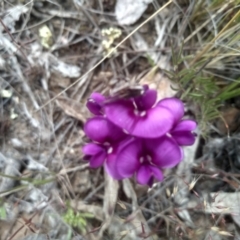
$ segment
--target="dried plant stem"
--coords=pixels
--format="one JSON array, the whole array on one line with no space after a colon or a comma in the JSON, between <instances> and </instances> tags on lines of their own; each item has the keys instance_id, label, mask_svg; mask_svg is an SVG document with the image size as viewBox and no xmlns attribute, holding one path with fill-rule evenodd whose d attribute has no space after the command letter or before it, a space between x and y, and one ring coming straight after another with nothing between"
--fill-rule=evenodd
<instances>
[{"instance_id":1,"label":"dried plant stem","mask_svg":"<svg viewBox=\"0 0 240 240\"><path fill-rule=\"evenodd\" d=\"M211 42L207 44L207 45L194 59L190 64L192 66L209 50L214 43L228 28L240 15L240 9L234 16L226 25L218 34L217 36L213 38Z\"/></svg>"},{"instance_id":2,"label":"dried plant stem","mask_svg":"<svg viewBox=\"0 0 240 240\"><path fill-rule=\"evenodd\" d=\"M184 40L184 44L185 44L195 35L202 29L209 24L210 21L211 23L211 19L207 19L204 23L195 30ZM219 14L220 14L225 11L226 11L226 10L228 7L230 3L228 3L226 4L219 9L216 13L212 15L212 18L214 18Z\"/></svg>"},{"instance_id":3,"label":"dried plant stem","mask_svg":"<svg viewBox=\"0 0 240 240\"><path fill-rule=\"evenodd\" d=\"M41 106L40 107L37 111L45 107L50 103L57 98L62 94L74 86L82 79L91 72L109 57L115 52L120 45L121 45L136 32L143 26L158 14L165 8L172 3L172 0L170 0L164 5L160 8L153 14L137 27L120 42L105 55L102 59L86 72L83 76L78 79L64 90L59 93L54 97Z\"/></svg>"},{"instance_id":4,"label":"dried plant stem","mask_svg":"<svg viewBox=\"0 0 240 240\"><path fill-rule=\"evenodd\" d=\"M15 43L17 47L17 48L21 53L24 57L28 64L30 65L27 57L20 47L19 47L17 43L10 32L9 31L5 24L4 23L1 19L0 17L0 22L2 25L4 29L7 33L11 39L13 43Z\"/></svg>"}]
</instances>

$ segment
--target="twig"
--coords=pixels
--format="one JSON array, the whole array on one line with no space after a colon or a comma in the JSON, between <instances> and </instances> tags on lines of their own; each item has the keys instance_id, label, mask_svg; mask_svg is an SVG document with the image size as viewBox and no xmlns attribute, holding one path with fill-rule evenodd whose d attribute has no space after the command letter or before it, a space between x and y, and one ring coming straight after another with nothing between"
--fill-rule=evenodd
<instances>
[{"instance_id":1,"label":"twig","mask_svg":"<svg viewBox=\"0 0 240 240\"><path fill-rule=\"evenodd\" d=\"M17 48L22 54L27 61L30 67L32 66L30 64L27 57L20 47L18 45L14 39L12 35L9 31L5 24L4 23L1 19L0 17L0 22L4 28L7 33L10 37L13 43L14 42L17 46Z\"/></svg>"},{"instance_id":2,"label":"twig","mask_svg":"<svg viewBox=\"0 0 240 240\"><path fill-rule=\"evenodd\" d=\"M31 89L27 83L22 73L20 66L18 64L17 60L15 56L13 56L12 59L13 63L15 67L16 72L18 77L20 78L23 85L23 87L26 93L28 93L29 96L31 100L32 101L35 108L35 109L39 110L39 106L37 102Z\"/></svg>"}]
</instances>

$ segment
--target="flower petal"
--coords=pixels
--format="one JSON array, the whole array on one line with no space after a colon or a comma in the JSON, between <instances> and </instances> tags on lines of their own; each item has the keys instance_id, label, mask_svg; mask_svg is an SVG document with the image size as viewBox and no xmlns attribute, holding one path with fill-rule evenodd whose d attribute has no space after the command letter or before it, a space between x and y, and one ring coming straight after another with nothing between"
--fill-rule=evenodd
<instances>
[{"instance_id":1,"label":"flower petal","mask_svg":"<svg viewBox=\"0 0 240 240\"><path fill-rule=\"evenodd\" d=\"M175 124L179 121L180 121L184 114L184 105L182 101L176 98L165 98L157 103L157 107L158 106L164 107L171 111L174 117L174 120Z\"/></svg>"},{"instance_id":2,"label":"flower petal","mask_svg":"<svg viewBox=\"0 0 240 240\"><path fill-rule=\"evenodd\" d=\"M137 120L130 132L132 135L144 138L157 138L162 136L165 134L172 128L173 124L173 117L170 111L167 109L163 107L156 107L147 111L145 116L141 117L137 117Z\"/></svg>"},{"instance_id":3,"label":"flower petal","mask_svg":"<svg viewBox=\"0 0 240 240\"><path fill-rule=\"evenodd\" d=\"M164 178L162 173L160 169L156 167L152 166L150 166L151 171L154 176L158 181L162 181L163 179Z\"/></svg>"},{"instance_id":4,"label":"flower petal","mask_svg":"<svg viewBox=\"0 0 240 240\"><path fill-rule=\"evenodd\" d=\"M145 138L156 138L161 136L165 134L172 128L174 119L172 114L169 110L164 107L157 107L144 111L144 115L135 115L134 110L135 110L132 101L121 101L117 101L113 103L106 104L105 109L106 116L111 122L124 129L134 136Z\"/></svg>"},{"instance_id":5,"label":"flower petal","mask_svg":"<svg viewBox=\"0 0 240 240\"><path fill-rule=\"evenodd\" d=\"M133 101L128 101L120 100L118 101L117 101L106 104L104 108L107 119L121 128L126 130L129 132L130 132L135 121L134 110L134 106L132 102Z\"/></svg>"},{"instance_id":6,"label":"flower petal","mask_svg":"<svg viewBox=\"0 0 240 240\"><path fill-rule=\"evenodd\" d=\"M90 156L95 155L103 151L103 148L99 145L92 143L88 143L90 144L85 144L87 145L83 146L82 150L85 155L89 155Z\"/></svg>"},{"instance_id":7,"label":"flower petal","mask_svg":"<svg viewBox=\"0 0 240 240\"><path fill-rule=\"evenodd\" d=\"M175 132L186 131L192 131L196 129L197 125L197 123L195 121L191 120L182 120L182 121L178 123L176 127L171 131L171 133Z\"/></svg>"},{"instance_id":8,"label":"flower petal","mask_svg":"<svg viewBox=\"0 0 240 240\"><path fill-rule=\"evenodd\" d=\"M123 137L124 135L123 131L121 129L114 125L109 121L106 118L102 117L98 116L100 117L95 117L87 121L84 127L84 131L89 138L93 140L101 143L114 141Z\"/></svg>"},{"instance_id":9,"label":"flower petal","mask_svg":"<svg viewBox=\"0 0 240 240\"><path fill-rule=\"evenodd\" d=\"M105 100L106 99L105 96L97 92L93 92L90 96L90 99L92 99L97 103L102 104Z\"/></svg>"},{"instance_id":10,"label":"flower petal","mask_svg":"<svg viewBox=\"0 0 240 240\"><path fill-rule=\"evenodd\" d=\"M154 177L155 178L159 181L162 181L163 179L163 175L159 168L157 168L157 167L145 164L143 164L139 169L137 173L137 182L140 184L144 185L146 184L150 186L151 187L154 181Z\"/></svg>"},{"instance_id":11,"label":"flower petal","mask_svg":"<svg viewBox=\"0 0 240 240\"><path fill-rule=\"evenodd\" d=\"M118 180L122 179L121 175L119 174L118 169L116 165L116 155L114 154L109 154L105 163L104 168L105 166L105 171L113 178Z\"/></svg>"},{"instance_id":12,"label":"flower petal","mask_svg":"<svg viewBox=\"0 0 240 240\"><path fill-rule=\"evenodd\" d=\"M102 104L105 100L105 98L102 94L95 92L91 94L86 105L90 112L96 115L102 115Z\"/></svg>"},{"instance_id":13,"label":"flower petal","mask_svg":"<svg viewBox=\"0 0 240 240\"><path fill-rule=\"evenodd\" d=\"M86 156L91 156L90 161L90 167L95 168L100 167L103 163L107 155L107 154L104 148L103 148L99 145L92 143L90 143L86 145L82 148L83 152Z\"/></svg>"},{"instance_id":14,"label":"flower petal","mask_svg":"<svg viewBox=\"0 0 240 240\"><path fill-rule=\"evenodd\" d=\"M125 147L118 152L116 160L116 164L117 170L120 175L122 178L126 178L130 177L135 173L133 172L137 171L140 166L140 156L141 148L142 148L140 140L132 140L131 142L125 145Z\"/></svg>"},{"instance_id":15,"label":"flower petal","mask_svg":"<svg viewBox=\"0 0 240 240\"><path fill-rule=\"evenodd\" d=\"M101 166L104 162L106 158L107 155L105 151L101 151L103 152L97 154L93 156L92 157L90 160L90 167L93 168L97 168Z\"/></svg>"},{"instance_id":16,"label":"flower petal","mask_svg":"<svg viewBox=\"0 0 240 240\"><path fill-rule=\"evenodd\" d=\"M151 175L151 170L148 165L144 164L145 165L142 165L139 169L137 173L137 182L142 185L150 184L148 183L151 181L152 173Z\"/></svg>"},{"instance_id":17,"label":"flower petal","mask_svg":"<svg viewBox=\"0 0 240 240\"><path fill-rule=\"evenodd\" d=\"M161 168L171 168L175 166L181 161L183 157L183 153L182 149L181 149L173 138L165 137L164 137L154 140L146 140L145 143L147 148L152 154L152 162Z\"/></svg>"},{"instance_id":18,"label":"flower petal","mask_svg":"<svg viewBox=\"0 0 240 240\"><path fill-rule=\"evenodd\" d=\"M179 145L186 146L191 145L194 143L195 139L195 135L192 133L190 132L193 130L197 127L197 123L195 121L191 120L184 120L180 122L179 122L175 128L171 131L171 134L172 136Z\"/></svg>"},{"instance_id":19,"label":"flower petal","mask_svg":"<svg viewBox=\"0 0 240 240\"><path fill-rule=\"evenodd\" d=\"M157 91L152 89L147 89L144 93L144 94L138 97L134 98L134 100L139 110L147 110L151 108L154 104L156 102L157 96Z\"/></svg>"},{"instance_id":20,"label":"flower petal","mask_svg":"<svg viewBox=\"0 0 240 240\"><path fill-rule=\"evenodd\" d=\"M86 105L88 109L92 114L97 115L102 115L101 111L102 107L97 103L93 101L95 100L90 99L88 100Z\"/></svg>"},{"instance_id":21,"label":"flower petal","mask_svg":"<svg viewBox=\"0 0 240 240\"><path fill-rule=\"evenodd\" d=\"M129 136L125 138L120 142L118 142L112 145L112 153L108 155L107 159L105 163L105 169L109 175L113 177L113 178L118 180L124 178L120 175L119 170L117 164L117 157L119 152L126 146L133 141L133 138Z\"/></svg>"},{"instance_id":22,"label":"flower petal","mask_svg":"<svg viewBox=\"0 0 240 240\"><path fill-rule=\"evenodd\" d=\"M189 146L193 144L194 144L195 140L195 135L193 133L185 131L181 131L183 132L176 132L171 134L174 139L179 145L184 146Z\"/></svg>"}]
</instances>

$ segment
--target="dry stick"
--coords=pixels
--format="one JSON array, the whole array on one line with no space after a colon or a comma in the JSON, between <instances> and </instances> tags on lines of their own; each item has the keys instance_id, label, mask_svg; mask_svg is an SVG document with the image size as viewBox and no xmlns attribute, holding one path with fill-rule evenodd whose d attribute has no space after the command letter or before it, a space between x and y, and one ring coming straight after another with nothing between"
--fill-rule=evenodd
<instances>
[{"instance_id":1,"label":"dry stick","mask_svg":"<svg viewBox=\"0 0 240 240\"><path fill-rule=\"evenodd\" d=\"M16 39L17 42L20 38L27 25L28 21L29 22L31 11L33 7L33 2L34 1L30 2L30 9L27 14L26 18L23 23L21 27L20 31L17 36Z\"/></svg>"},{"instance_id":2,"label":"dry stick","mask_svg":"<svg viewBox=\"0 0 240 240\"><path fill-rule=\"evenodd\" d=\"M49 21L56 16L50 16L50 17L43 20L37 23L27 27L24 29L26 32L26 30L30 30L31 29L39 26ZM15 34L21 32L22 30L17 30L12 33L13 34Z\"/></svg>"},{"instance_id":3,"label":"dry stick","mask_svg":"<svg viewBox=\"0 0 240 240\"><path fill-rule=\"evenodd\" d=\"M88 72L83 76L82 77L82 81L80 82L79 83L75 88L75 89L72 94L72 99L77 93L78 95L79 96L75 99L78 101L80 101L80 100L84 94L86 90L90 83L90 81L87 81L87 80L87 79L91 79L93 74L93 72ZM93 58L90 62L87 67L88 69L90 68L91 70L91 66L96 66L97 62L98 64L99 59L97 58ZM98 54L99 53L102 51L102 47L101 44L98 48L96 53ZM82 91L79 94L79 88L80 88L82 87ZM84 84L83 88L82 86L83 84ZM86 85L86 81L88 82L87 83Z\"/></svg>"},{"instance_id":4,"label":"dry stick","mask_svg":"<svg viewBox=\"0 0 240 240\"><path fill-rule=\"evenodd\" d=\"M82 79L91 72L97 67L115 51L116 51L119 46L121 45L136 32L149 21L162 11L165 8L172 3L173 0L170 0L158 10L142 23L137 27L128 35L110 51L109 52L109 53L104 56L99 62L86 72L83 76L78 79L64 90L56 95L56 96L51 99L41 106L40 107L37 111L41 110L43 108L49 104L51 102L57 98L62 94L74 86Z\"/></svg>"},{"instance_id":5,"label":"dry stick","mask_svg":"<svg viewBox=\"0 0 240 240\"><path fill-rule=\"evenodd\" d=\"M85 8L83 8L83 6L79 3L77 1L73 0L73 2L77 9L80 9L83 13L90 21L95 28L99 29L99 27L91 16L88 12L88 11L85 10Z\"/></svg>"},{"instance_id":6,"label":"dry stick","mask_svg":"<svg viewBox=\"0 0 240 240\"><path fill-rule=\"evenodd\" d=\"M31 68L31 66L29 62L27 57L20 47L18 45L14 39L12 35L9 31L5 24L1 19L0 17L0 22L4 28L4 29L10 37L13 43L15 43L17 46L17 48L22 54L27 61L27 62Z\"/></svg>"},{"instance_id":7,"label":"dry stick","mask_svg":"<svg viewBox=\"0 0 240 240\"><path fill-rule=\"evenodd\" d=\"M209 44L207 44L207 45L196 57L196 58L189 64L193 66L193 64L197 62L211 47L214 43L225 31L235 20L236 22L236 20L240 15L240 9L234 16L227 24L219 33L216 37L215 36Z\"/></svg>"}]
</instances>

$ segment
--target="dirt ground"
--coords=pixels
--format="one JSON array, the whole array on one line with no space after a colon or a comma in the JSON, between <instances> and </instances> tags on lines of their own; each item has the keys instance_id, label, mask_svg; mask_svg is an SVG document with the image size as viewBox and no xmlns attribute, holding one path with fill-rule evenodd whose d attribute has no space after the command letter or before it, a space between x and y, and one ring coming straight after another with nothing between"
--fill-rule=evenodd
<instances>
[{"instance_id":1,"label":"dirt ground","mask_svg":"<svg viewBox=\"0 0 240 240\"><path fill-rule=\"evenodd\" d=\"M240 98L239 83L240 79L239 62L239 1L183 1L137 0L133 1L123 0L48 0L37 1L29 0L1 0L0 6L0 240L41 240L54 239L65 240L69 239L80 240L183 239L202 240L240 239L240 195L239 191L240 177L239 136ZM182 98L186 105L186 116L194 119L199 123L195 145L184 148L185 159L177 167L164 171L164 182L156 182L151 188L137 184L134 178L115 181L102 168L91 169L83 158L82 147L88 140L83 130L83 126L90 114L86 107L87 98L94 91L109 95L119 94L139 84L147 84L158 91L159 99L175 96ZM182 59L177 62L173 62L176 55Z\"/></svg>"}]
</instances>

